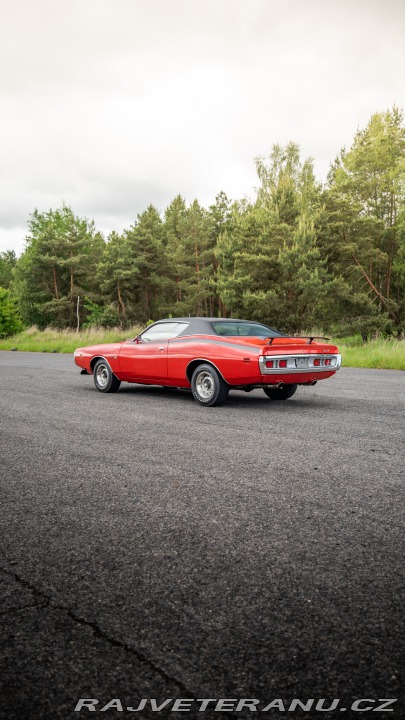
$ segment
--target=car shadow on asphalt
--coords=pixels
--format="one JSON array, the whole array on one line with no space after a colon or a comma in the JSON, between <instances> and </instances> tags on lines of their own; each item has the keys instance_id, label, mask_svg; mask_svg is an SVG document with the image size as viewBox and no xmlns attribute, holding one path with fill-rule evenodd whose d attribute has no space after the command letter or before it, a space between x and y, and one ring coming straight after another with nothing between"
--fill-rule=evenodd
<instances>
[{"instance_id":1,"label":"car shadow on asphalt","mask_svg":"<svg viewBox=\"0 0 405 720\"><path fill-rule=\"evenodd\" d=\"M239 391L231 391L226 401L222 406L210 408L210 411L222 411L227 408L240 409L238 408L268 409L278 412L283 412L296 409L321 409L334 408L338 402L339 398L306 396L298 392L293 398L285 401L273 401L259 390L249 392ZM151 403L155 397L183 403L192 403L198 406L189 389L155 386L138 385L134 383L121 385L117 395L136 395L143 398L150 398Z\"/></svg>"}]
</instances>

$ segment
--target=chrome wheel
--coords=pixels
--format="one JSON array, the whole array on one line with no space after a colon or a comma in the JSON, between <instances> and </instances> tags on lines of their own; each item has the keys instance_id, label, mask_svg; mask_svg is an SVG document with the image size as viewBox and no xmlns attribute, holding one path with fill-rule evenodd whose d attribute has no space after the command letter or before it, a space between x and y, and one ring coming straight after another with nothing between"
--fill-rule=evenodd
<instances>
[{"instance_id":1,"label":"chrome wheel","mask_svg":"<svg viewBox=\"0 0 405 720\"><path fill-rule=\"evenodd\" d=\"M214 380L211 374L207 371L203 371L197 374L196 381L196 390L198 394L204 401L208 401L212 396L215 389Z\"/></svg>"},{"instance_id":2,"label":"chrome wheel","mask_svg":"<svg viewBox=\"0 0 405 720\"><path fill-rule=\"evenodd\" d=\"M226 400L229 391L229 387L214 367L205 363L196 367L191 378L191 387L194 399L203 406L209 407L222 404Z\"/></svg>"},{"instance_id":3,"label":"chrome wheel","mask_svg":"<svg viewBox=\"0 0 405 720\"><path fill-rule=\"evenodd\" d=\"M95 364L93 370L93 377L95 386L98 391L104 393L112 393L117 391L121 383L121 382L113 373L107 361L101 358Z\"/></svg>"},{"instance_id":4,"label":"chrome wheel","mask_svg":"<svg viewBox=\"0 0 405 720\"><path fill-rule=\"evenodd\" d=\"M101 389L103 389L107 386L109 378L109 374L108 369L106 365L102 363L99 363L97 367L96 377L97 383Z\"/></svg>"}]
</instances>

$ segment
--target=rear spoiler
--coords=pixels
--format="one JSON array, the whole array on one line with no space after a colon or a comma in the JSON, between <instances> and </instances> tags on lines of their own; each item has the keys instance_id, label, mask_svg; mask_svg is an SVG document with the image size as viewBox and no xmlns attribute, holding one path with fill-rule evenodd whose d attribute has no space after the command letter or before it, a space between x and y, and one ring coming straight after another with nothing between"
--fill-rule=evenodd
<instances>
[{"instance_id":1,"label":"rear spoiler","mask_svg":"<svg viewBox=\"0 0 405 720\"><path fill-rule=\"evenodd\" d=\"M322 336L277 336L275 337L269 337L264 340L264 343L267 344L271 345L272 344L274 340L282 340L287 338L290 339L307 339L308 343L306 344L311 344L315 339L320 340L330 341L330 338L329 338Z\"/></svg>"},{"instance_id":2,"label":"rear spoiler","mask_svg":"<svg viewBox=\"0 0 405 720\"><path fill-rule=\"evenodd\" d=\"M308 343L306 344L310 344L312 343L314 339L329 341L330 341L330 338L322 336L293 336L296 337L298 339L308 339Z\"/></svg>"}]
</instances>

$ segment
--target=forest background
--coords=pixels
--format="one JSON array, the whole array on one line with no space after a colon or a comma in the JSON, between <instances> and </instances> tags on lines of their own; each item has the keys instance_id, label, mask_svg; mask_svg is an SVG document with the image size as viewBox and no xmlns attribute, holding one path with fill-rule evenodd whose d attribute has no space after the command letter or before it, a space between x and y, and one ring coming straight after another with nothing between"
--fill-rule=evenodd
<instances>
[{"instance_id":1,"label":"forest background","mask_svg":"<svg viewBox=\"0 0 405 720\"><path fill-rule=\"evenodd\" d=\"M0 337L12 336L24 327L53 328L60 330L119 326L122 330L164 317L194 315L240 317L258 320L292 335L314 329L337 336L360 335L363 340L377 336L403 338L405 331L405 129L403 111L395 107L373 115L366 127L357 131L350 149L343 149L331 165L325 186L315 179L312 159L301 159L299 146L292 142L283 147L274 145L268 157L255 159L258 181L253 199L230 200L224 192L219 192L213 205L204 209L196 198L189 206L179 194L162 213L150 204L127 230L104 237L90 219L76 215L71 207L31 212L25 249L18 259L13 251L0 252Z\"/></svg>"}]
</instances>

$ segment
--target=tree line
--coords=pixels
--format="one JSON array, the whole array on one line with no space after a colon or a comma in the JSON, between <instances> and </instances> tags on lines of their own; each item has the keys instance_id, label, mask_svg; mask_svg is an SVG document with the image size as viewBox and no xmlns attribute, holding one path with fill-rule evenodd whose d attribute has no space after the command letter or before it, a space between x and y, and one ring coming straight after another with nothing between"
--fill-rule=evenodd
<instances>
[{"instance_id":1,"label":"tree line","mask_svg":"<svg viewBox=\"0 0 405 720\"><path fill-rule=\"evenodd\" d=\"M258 320L291 333L317 328L336 334L361 333L364 338L377 332L400 334L405 331L405 129L403 113L397 108L373 115L365 128L357 131L350 149L343 149L332 164L325 186L315 180L312 159L302 159L299 147L291 142L284 147L275 144L268 158L256 158L258 185L253 200L232 201L221 191L208 209L195 200L189 206L179 194L161 214L152 204L139 214L135 222L120 234L112 232L106 240L90 220L78 216L67 206L45 212L34 211L29 217L25 251L18 260L12 250L0 254L0 307L7 305L16 322L61 328L142 324L162 317L195 315L241 317Z\"/></svg>"}]
</instances>

